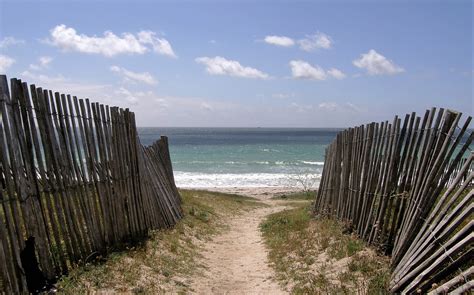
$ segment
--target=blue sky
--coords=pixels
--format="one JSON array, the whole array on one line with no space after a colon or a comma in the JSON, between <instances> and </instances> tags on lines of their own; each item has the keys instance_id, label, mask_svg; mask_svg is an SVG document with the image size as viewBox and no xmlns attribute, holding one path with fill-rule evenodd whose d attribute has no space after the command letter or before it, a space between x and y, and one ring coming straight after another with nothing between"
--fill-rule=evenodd
<instances>
[{"instance_id":1,"label":"blue sky","mask_svg":"<svg viewBox=\"0 0 474 295\"><path fill-rule=\"evenodd\" d=\"M456 109L470 115L474 113L472 88L473 84L473 64L472 1L466 1L246 1L117 1L0 1L0 72L44 87L113 105L128 107L136 112L138 126L342 127L390 119L396 114L425 110L433 106Z\"/></svg>"}]
</instances>

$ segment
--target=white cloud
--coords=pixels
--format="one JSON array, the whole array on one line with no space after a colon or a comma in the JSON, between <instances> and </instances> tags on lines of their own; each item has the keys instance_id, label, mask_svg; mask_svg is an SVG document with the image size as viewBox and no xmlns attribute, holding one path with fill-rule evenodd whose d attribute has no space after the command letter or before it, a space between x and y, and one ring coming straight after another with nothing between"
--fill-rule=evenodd
<instances>
[{"instance_id":1,"label":"white cloud","mask_svg":"<svg viewBox=\"0 0 474 295\"><path fill-rule=\"evenodd\" d=\"M2 73L4 74L7 70L9 68L15 63L15 60L9 56L3 55L0 54L0 73Z\"/></svg>"},{"instance_id":2,"label":"white cloud","mask_svg":"<svg viewBox=\"0 0 474 295\"><path fill-rule=\"evenodd\" d=\"M318 107L323 110L328 111L333 111L337 109L338 107L338 105L336 103L332 102L322 102L324 103L320 103Z\"/></svg>"},{"instance_id":3,"label":"white cloud","mask_svg":"<svg viewBox=\"0 0 474 295\"><path fill-rule=\"evenodd\" d=\"M121 87L115 91L115 95L116 94L120 96L124 99L130 104L133 105L137 105L140 99L140 96L142 96L138 93L133 93L127 89L122 87Z\"/></svg>"},{"instance_id":4,"label":"white cloud","mask_svg":"<svg viewBox=\"0 0 474 295\"><path fill-rule=\"evenodd\" d=\"M238 77L260 79L265 79L269 78L269 75L257 69L249 67L242 66L238 61L230 60L224 58L219 56L213 58L207 57L200 57L195 59L196 63L202 64L206 66L206 70L209 74L214 75L226 75Z\"/></svg>"},{"instance_id":5,"label":"white cloud","mask_svg":"<svg viewBox=\"0 0 474 295\"><path fill-rule=\"evenodd\" d=\"M1 40L0 41L0 48L3 49L7 48L7 47L20 44L24 44L26 42L23 40L18 39L8 36L10 37L6 37Z\"/></svg>"},{"instance_id":6,"label":"white cloud","mask_svg":"<svg viewBox=\"0 0 474 295\"><path fill-rule=\"evenodd\" d=\"M147 102L149 101L154 102L161 108L159 109L164 109L168 107L167 100L158 97L151 91L132 91L124 87L120 87L115 90L115 94L119 96L129 105L138 106L145 97L146 100L142 102Z\"/></svg>"},{"instance_id":7,"label":"white cloud","mask_svg":"<svg viewBox=\"0 0 474 295\"><path fill-rule=\"evenodd\" d=\"M119 54L129 53L130 54L144 54L148 49L139 41L137 37L129 33L125 33L120 37L109 31L105 32L103 37L92 36L92 37L82 34L77 34L76 30L65 25L61 24L52 29L50 33L52 39L49 41L54 45L64 50L76 51L86 53L100 54L109 57Z\"/></svg>"},{"instance_id":8,"label":"white cloud","mask_svg":"<svg viewBox=\"0 0 474 295\"><path fill-rule=\"evenodd\" d=\"M106 104L117 104L116 99L112 97L108 94L113 92L111 85L105 84L97 84L73 81L60 74L53 76L46 75L28 71L25 71L20 74L20 77L30 84L36 84L37 87L41 87L44 89L49 89L53 91L76 96L79 98L89 98L93 101L100 102Z\"/></svg>"},{"instance_id":9,"label":"white cloud","mask_svg":"<svg viewBox=\"0 0 474 295\"><path fill-rule=\"evenodd\" d=\"M271 35L265 37L264 41L269 44L284 47L290 47L294 45L295 44L294 40L288 37L284 36L279 36Z\"/></svg>"},{"instance_id":10,"label":"white cloud","mask_svg":"<svg viewBox=\"0 0 474 295\"><path fill-rule=\"evenodd\" d=\"M31 70L35 70L36 71L41 69L41 67L39 65L35 64L30 64L29 67Z\"/></svg>"},{"instance_id":11,"label":"white cloud","mask_svg":"<svg viewBox=\"0 0 474 295\"><path fill-rule=\"evenodd\" d=\"M132 103L131 110L135 112L138 126L192 126L196 124L199 126L211 125L216 126L216 120L227 120L230 116L235 117L237 108L240 108L240 104L236 104L206 97L192 96L170 95L149 91L145 93L138 93L127 87L123 87L128 91L122 91L121 99L113 103L120 103L121 107L131 104L124 97L132 97ZM114 99L119 98L115 94Z\"/></svg>"},{"instance_id":12,"label":"white cloud","mask_svg":"<svg viewBox=\"0 0 474 295\"><path fill-rule=\"evenodd\" d=\"M196 110L203 111L201 110L208 111L214 110L220 103L222 105L223 103L216 101L210 103L207 99L199 97L168 96L158 95L151 92L147 92L147 100L150 100L154 105L158 105L160 109L174 109L177 113L181 113L181 116L185 112L192 110L195 112ZM182 110L186 108L186 111Z\"/></svg>"},{"instance_id":13,"label":"white cloud","mask_svg":"<svg viewBox=\"0 0 474 295\"><path fill-rule=\"evenodd\" d=\"M317 66L313 66L306 62L301 60L292 60L291 62L290 60L290 65L292 73L292 77L296 79L320 80L326 80L327 76L326 72L321 67Z\"/></svg>"},{"instance_id":14,"label":"white cloud","mask_svg":"<svg viewBox=\"0 0 474 295\"><path fill-rule=\"evenodd\" d=\"M372 48L367 54L361 54L360 58L353 61L353 63L357 68L365 69L369 75L381 75L388 74L388 75L400 73L405 71L404 69L382 55L378 53Z\"/></svg>"},{"instance_id":15,"label":"white cloud","mask_svg":"<svg viewBox=\"0 0 474 295\"><path fill-rule=\"evenodd\" d=\"M355 105L351 103L337 104L339 103L331 102L323 102L318 105L319 110L334 112L335 111L344 111L359 112L360 108Z\"/></svg>"},{"instance_id":16,"label":"white cloud","mask_svg":"<svg viewBox=\"0 0 474 295\"><path fill-rule=\"evenodd\" d=\"M318 49L330 49L332 46L333 41L331 37L330 36L326 34L321 32L317 32L316 34L312 35L307 35L306 38L302 39L298 41L299 44L301 49L309 52Z\"/></svg>"},{"instance_id":17,"label":"white cloud","mask_svg":"<svg viewBox=\"0 0 474 295\"><path fill-rule=\"evenodd\" d=\"M290 106L298 112L301 113L309 111L312 111L314 109L313 105L301 105L295 102L292 102Z\"/></svg>"},{"instance_id":18,"label":"white cloud","mask_svg":"<svg viewBox=\"0 0 474 295\"><path fill-rule=\"evenodd\" d=\"M166 39L156 37L154 32L148 31L142 31L135 35L131 33L123 33L120 37L107 30L102 37L95 36L88 36L84 34L78 34L74 28L62 24L53 28L50 32L50 38L47 42L66 51L74 51L91 54L100 54L109 57L121 54L143 54L150 50L146 45L150 45L156 53L173 57L176 57L170 44Z\"/></svg>"},{"instance_id":19,"label":"white cloud","mask_svg":"<svg viewBox=\"0 0 474 295\"><path fill-rule=\"evenodd\" d=\"M290 94L282 93L274 93L276 94L272 94L272 98L280 99L284 99L292 97L295 97L295 94L294 93Z\"/></svg>"},{"instance_id":20,"label":"white cloud","mask_svg":"<svg viewBox=\"0 0 474 295\"><path fill-rule=\"evenodd\" d=\"M346 76L346 74L339 70L335 68L332 68L327 71L327 74L335 78L336 79L340 80L345 78Z\"/></svg>"},{"instance_id":21,"label":"white cloud","mask_svg":"<svg viewBox=\"0 0 474 295\"><path fill-rule=\"evenodd\" d=\"M43 56L39 58L39 62L41 66L46 66L54 59L51 57L47 56Z\"/></svg>"},{"instance_id":22,"label":"white cloud","mask_svg":"<svg viewBox=\"0 0 474 295\"><path fill-rule=\"evenodd\" d=\"M201 109L208 111L213 111L214 108L210 104L206 102L202 102L200 106Z\"/></svg>"},{"instance_id":23,"label":"white cloud","mask_svg":"<svg viewBox=\"0 0 474 295\"><path fill-rule=\"evenodd\" d=\"M30 66L29 66L31 70L40 70L44 68L47 68L49 64L53 61L53 58L48 56L43 56L38 59L38 63L36 64L30 64Z\"/></svg>"},{"instance_id":24,"label":"white cloud","mask_svg":"<svg viewBox=\"0 0 474 295\"><path fill-rule=\"evenodd\" d=\"M325 80L331 77L340 80L345 78L347 75L340 70L335 68L332 68L326 71L321 67L317 65L312 65L304 61L300 60L290 60L290 65L292 73L292 77L296 79L309 80Z\"/></svg>"},{"instance_id":25,"label":"white cloud","mask_svg":"<svg viewBox=\"0 0 474 295\"><path fill-rule=\"evenodd\" d=\"M170 43L165 39L156 37L156 33L155 33L151 31L142 31L138 33L138 35L139 41L143 43L144 44L148 44L152 45L153 49L156 53L176 58L177 57L172 48Z\"/></svg>"},{"instance_id":26,"label":"white cloud","mask_svg":"<svg viewBox=\"0 0 474 295\"><path fill-rule=\"evenodd\" d=\"M20 75L24 77L32 80L34 80L29 83L40 83L47 84L58 83L62 83L67 81L67 79L61 75L54 76L50 76L42 74L36 74L32 72L28 71L23 71ZM39 87L43 87L40 84ZM58 91L55 89L50 89L53 90Z\"/></svg>"},{"instance_id":27,"label":"white cloud","mask_svg":"<svg viewBox=\"0 0 474 295\"><path fill-rule=\"evenodd\" d=\"M166 98L165 98L158 97L154 99L155 103L157 104L160 109L167 109L169 106L169 104Z\"/></svg>"},{"instance_id":28,"label":"white cloud","mask_svg":"<svg viewBox=\"0 0 474 295\"><path fill-rule=\"evenodd\" d=\"M351 103L346 103L345 106L347 109L357 112L361 111L361 109L357 106Z\"/></svg>"},{"instance_id":29,"label":"white cloud","mask_svg":"<svg viewBox=\"0 0 474 295\"><path fill-rule=\"evenodd\" d=\"M119 74L124 77L125 80L130 81L141 82L150 85L155 85L158 83L157 81L151 74L147 72L139 73L133 72L121 67L115 66L113 66L109 68L111 71Z\"/></svg>"}]
</instances>

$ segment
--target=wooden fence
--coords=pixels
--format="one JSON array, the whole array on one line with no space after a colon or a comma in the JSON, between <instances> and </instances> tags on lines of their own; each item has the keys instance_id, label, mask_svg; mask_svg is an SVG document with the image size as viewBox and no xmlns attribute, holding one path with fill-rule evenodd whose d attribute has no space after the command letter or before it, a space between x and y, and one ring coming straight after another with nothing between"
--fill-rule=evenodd
<instances>
[{"instance_id":1,"label":"wooden fence","mask_svg":"<svg viewBox=\"0 0 474 295\"><path fill-rule=\"evenodd\" d=\"M108 250L118 248L125 243L145 237L150 229L166 228L175 224L181 217L180 197L174 182L167 140L165 136L150 147L143 147L140 143L136 130L134 113L117 107L111 107L42 89L11 78L10 88L3 74L0 78L0 142L1 161L0 258L0 291L20 293L31 292L41 287L45 280L52 281L78 264L86 262L93 257L106 254Z\"/></svg>"},{"instance_id":2,"label":"wooden fence","mask_svg":"<svg viewBox=\"0 0 474 295\"><path fill-rule=\"evenodd\" d=\"M321 181L314 207L315 214L329 216L342 220L363 240L391 256L392 277L390 283L390 292L409 293L431 291L435 293L468 290L473 288L473 209L473 153L470 148L474 135L467 130L472 118L469 117L461 124L461 113L442 109L433 109L427 111L421 119L414 113L405 116L403 121L397 117L392 122L372 123L342 131L328 147Z\"/></svg>"}]
</instances>

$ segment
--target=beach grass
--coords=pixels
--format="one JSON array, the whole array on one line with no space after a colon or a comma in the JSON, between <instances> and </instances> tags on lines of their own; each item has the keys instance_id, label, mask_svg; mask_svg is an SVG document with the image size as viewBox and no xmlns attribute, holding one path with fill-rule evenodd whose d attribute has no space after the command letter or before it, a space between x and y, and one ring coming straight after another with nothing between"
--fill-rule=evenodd
<instances>
[{"instance_id":1,"label":"beach grass","mask_svg":"<svg viewBox=\"0 0 474 295\"><path fill-rule=\"evenodd\" d=\"M281 200L304 200L308 201L309 200L311 201L315 199L316 197L316 191L297 191L299 192L294 192L286 194L277 195L273 197L272 198L272 199Z\"/></svg>"},{"instance_id":2,"label":"beach grass","mask_svg":"<svg viewBox=\"0 0 474 295\"><path fill-rule=\"evenodd\" d=\"M204 266L199 264L200 250L203 244L214 235L226 230L224 223L226 217L254 208L265 205L252 198L230 194L193 190L180 190L183 201L184 218L172 229L157 230L150 232L149 238L139 245L129 247L124 251L110 253L106 259L84 265L72 270L69 275L61 278L57 284L58 292L68 294L89 293L98 291L103 292L161 293L165 292L180 293L186 293L190 290L187 279L191 274L201 271Z\"/></svg>"},{"instance_id":3,"label":"beach grass","mask_svg":"<svg viewBox=\"0 0 474 295\"><path fill-rule=\"evenodd\" d=\"M309 202L301 203L290 202L294 208L269 215L265 221L260 225L266 244L269 249L269 258L271 266L275 269L277 278L282 285L294 294L350 294L354 293L363 294L385 294L389 278L389 258L378 255L372 250L367 248L364 242L352 235L345 234L343 226L335 220L327 219L314 219L311 215Z\"/></svg>"}]
</instances>

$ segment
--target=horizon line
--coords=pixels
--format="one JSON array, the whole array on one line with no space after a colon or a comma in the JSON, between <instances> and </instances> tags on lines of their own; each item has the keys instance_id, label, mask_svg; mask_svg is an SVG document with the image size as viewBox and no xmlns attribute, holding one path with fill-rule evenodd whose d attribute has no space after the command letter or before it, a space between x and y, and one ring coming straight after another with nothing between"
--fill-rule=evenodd
<instances>
[{"instance_id":1,"label":"horizon line","mask_svg":"<svg viewBox=\"0 0 474 295\"><path fill-rule=\"evenodd\" d=\"M265 126L137 126L137 128L222 128L220 129L228 128L241 129L245 128L260 129L342 129L351 128L350 126L344 127L303 127L295 126L297 127L290 126L292 127L285 126L287 127L281 126L273 126L269 127Z\"/></svg>"}]
</instances>

